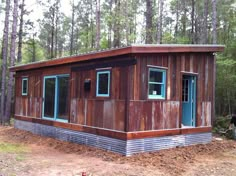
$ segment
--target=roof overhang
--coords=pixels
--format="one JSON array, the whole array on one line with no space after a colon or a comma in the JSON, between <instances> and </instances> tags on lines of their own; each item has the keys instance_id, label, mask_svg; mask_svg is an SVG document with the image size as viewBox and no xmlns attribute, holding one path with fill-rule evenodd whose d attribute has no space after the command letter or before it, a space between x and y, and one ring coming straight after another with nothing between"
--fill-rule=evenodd
<instances>
[{"instance_id":1,"label":"roof overhang","mask_svg":"<svg viewBox=\"0 0 236 176\"><path fill-rule=\"evenodd\" d=\"M224 51L224 46L222 45L180 45L176 44L167 45L163 44L157 45L152 44L148 45L144 44L146 45L132 45L127 47L121 48L116 48L107 50L92 52L89 53L72 56L49 60L36 62L27 64L10 67L10 71L13 72L33 69L45 67L55 66L59 65L68 64L84 61L104 58L117 56L130 54L147 53L145 54L152 53L191 53L195 52L202 53L209 53L220 52Z\"/></svg>"}]
</instances>

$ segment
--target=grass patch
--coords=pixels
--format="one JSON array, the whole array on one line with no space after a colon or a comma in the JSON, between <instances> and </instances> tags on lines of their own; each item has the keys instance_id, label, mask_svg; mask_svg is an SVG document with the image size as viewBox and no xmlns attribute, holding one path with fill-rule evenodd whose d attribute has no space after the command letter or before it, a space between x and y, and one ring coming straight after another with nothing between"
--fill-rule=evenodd
<instances>
[{"instance_id":1,"label":"grass patch","mask_svg":"<svg viewBox=\"0 0 236 176\"><path fill-rule=\"evenodd\" d=\"M26 153L28 151L27 148L20 144L14 144L8 143L4 142L6 143L0 143L0 153L13 153L17 154Z\"/></svg>"},{"instance_id":2,"label":"grass patch","mask_svg":"<svg viewBox=\"0 0 236 176\"><path fill-rule=\"evenodd\" d=\"M15 159L17 160L15 161L24 161L26 159L25 156L26 155L20 154L18 155L17 155Z\"/></svg>"}]
</instances>

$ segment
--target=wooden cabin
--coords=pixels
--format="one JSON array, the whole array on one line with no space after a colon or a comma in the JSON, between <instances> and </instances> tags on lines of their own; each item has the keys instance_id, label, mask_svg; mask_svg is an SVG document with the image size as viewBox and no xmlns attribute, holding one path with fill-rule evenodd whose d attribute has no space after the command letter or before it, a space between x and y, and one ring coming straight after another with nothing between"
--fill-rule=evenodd
<instances>
[{"instance_id":1,"label":"wooden cabin","mask_svg":"<svg viewBox=\"0 0 236 176\"><path fill-rule=\"evenodd\" d=\"M222 52L224 47L220 45L133 45L128 47L84 54L12 67L10 70L15 73L15 128L26 130L38 134L53 137L62 140L84 144L117 152L127 156L135 153L153 151L168 148L210 142L212 137L211 132L211 125L214 114L215 75L216 65L215 52Z\"/></svg>"}]
</instances>

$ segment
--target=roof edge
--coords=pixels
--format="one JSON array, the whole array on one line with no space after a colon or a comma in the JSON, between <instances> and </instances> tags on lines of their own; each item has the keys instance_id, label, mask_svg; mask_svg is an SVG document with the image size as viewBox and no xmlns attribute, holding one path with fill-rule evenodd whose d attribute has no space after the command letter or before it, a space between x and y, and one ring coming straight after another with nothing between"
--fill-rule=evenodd
<instances>
[{"instance_id":1,"label":"roof edge","mask_svg":"<svg viewBox=\"0 0 236 176\"><path fill-rule=\"evenodd\" d=\"M122 55L128 54L143 53L173 53L194 52L220 52L224 51L225 46L223 45L195 45L175 44L132 44L132 45L125 47L108 49L108 50L93 51L88 53L83 53L79 55L67 56L55 59L50 60L46 60L32 63L14 66L9 68L11 72L14 72L24 70L28 70L38 68L53 66L57 65L68 64L77 62L104 58Z\"/></svg>"}]
</instances>

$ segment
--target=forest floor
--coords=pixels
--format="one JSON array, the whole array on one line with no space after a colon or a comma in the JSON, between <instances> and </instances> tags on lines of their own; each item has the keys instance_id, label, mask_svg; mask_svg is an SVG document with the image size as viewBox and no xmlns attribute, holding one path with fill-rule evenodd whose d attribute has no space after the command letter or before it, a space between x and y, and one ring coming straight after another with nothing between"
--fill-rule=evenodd
<instances>
[{"instance_id":1,"label":"forest floor","mask_svg":"<svg viewBox=\"0 0 236 176\"><path fill-rule=\"evenodd\" d=\"M82 145L65 142L46 137L39 136L23 131L15 129L12 127L0 127L0 176L39 176L43 175L52 176L81 176L83 171L88 176L103 176L107 175L112 176L133 176L138 175L173 176L177 175L190 176L200 176L204 175L215 176L221 175L228 176L236 175L236 141L218 138L214 138L210 144L176 148L149 153L139 154L130 157L126 157L110 152Z\"/></svg>"}]
</instances>

